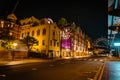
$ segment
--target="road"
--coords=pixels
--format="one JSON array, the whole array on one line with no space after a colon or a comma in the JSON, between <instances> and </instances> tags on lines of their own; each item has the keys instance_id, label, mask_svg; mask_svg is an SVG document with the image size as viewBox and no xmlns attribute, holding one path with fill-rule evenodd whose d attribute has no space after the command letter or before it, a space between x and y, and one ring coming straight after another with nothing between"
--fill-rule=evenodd
<instances>
[{"instance_id":1,"label":"road","mask_svg":"<svg viewBox=\"0 0 120 80\"><path fill-rule=\"evenodd\" d=\"M0 80L93 80L93 78L94 78L96 74L99 69L99 67L103 64L106 59L105 57L92 57L88 58L84 58L68 59L52 61L42 63L38 62L40 63L32 63L19 65L9 66L1 66L0 69Z\"/></svg>"},{"instance_id":2,"label":"road","mask_svg":"<svg viewBox=\"0 0 120 80\"><path fill-rule=\"evenodd\" d=\"M120 80L120 58L119 60L109 61L106 62L103 75L102 80Z\"/></svg>"}]
</instances>

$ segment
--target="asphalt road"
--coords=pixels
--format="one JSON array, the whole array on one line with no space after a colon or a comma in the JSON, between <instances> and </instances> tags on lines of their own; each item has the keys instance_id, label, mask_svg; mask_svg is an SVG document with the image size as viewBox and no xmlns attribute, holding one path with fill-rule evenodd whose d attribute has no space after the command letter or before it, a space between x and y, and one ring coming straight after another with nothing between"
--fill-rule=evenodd
<instances>
[{"instance_id":1,"label":"asphalt road","mask_svg":"<svg viewBox=\"0 0 120 80\"><path fill-rule=\"evenodd\" d=\"M120 60L118 61L110 61L106 62L104 71L103 75L102 80L120 80Z\"/></svg>"},{"instance_id":2,"label":"asphalt road","mask_svg":"<svg viewBox=\"0 0 120 80\"><path fill-rule=\"evenodd\" d=\"M95 76L99 68L103 63L105 61L105 57L92 57L90 58L85 58L69 59L63 60L51 61L43 63L32 63L20 65L8 66L1 66L0 69L0 80L93 80L93 79Z\"/></svg>"}]
</instances>

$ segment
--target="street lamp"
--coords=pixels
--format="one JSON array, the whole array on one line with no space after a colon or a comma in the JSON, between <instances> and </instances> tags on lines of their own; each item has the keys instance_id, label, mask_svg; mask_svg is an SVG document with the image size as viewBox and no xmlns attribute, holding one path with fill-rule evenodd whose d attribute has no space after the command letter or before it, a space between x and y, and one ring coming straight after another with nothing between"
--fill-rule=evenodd
<instances>
[{"instance_id":1,"label":"street lamp","mask_svg":"<svg viewBox=\"0 0 120 80\"><path fill-rule=\"evenodd\" d=\"M14 49L17 45L17 43L13 43Z\"/></svg>"},{"instance_id":2,"label":"street lamp","mask_svg":"<svg viewBox=\"0 0 120 80\"><path fill-rule=\"evenodd\" d=\"M13 43L13 49L12 56L12 60L14 60L14 50L17 45L17 43Z\"/></svg>"}]
</instances>

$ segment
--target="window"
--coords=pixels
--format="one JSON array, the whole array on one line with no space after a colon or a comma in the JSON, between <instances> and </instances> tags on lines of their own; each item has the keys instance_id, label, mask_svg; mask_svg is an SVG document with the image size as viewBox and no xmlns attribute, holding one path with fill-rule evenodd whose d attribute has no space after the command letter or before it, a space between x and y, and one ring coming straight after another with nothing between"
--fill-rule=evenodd
<instances>
[{"instance_id":1,"label":"window","mask_svg":"<svg viewBox=\"0 0 120 80\"><path fill-rule=\"evenodd\" d=\"M56 29L56 26L54 26L54 29Z\"/></svg>"},{"instance_id":2,"label":"window","mask_svg":"<svg viewBox=\"0 0 120 80\"><path fill-rule=\"evenodd\" d=\"M29 20L28 24L32 23L30 22Z\"/></svg>"},{"instance_id":3,"label":"window","mask_svg":"<svg viewBox=\"0 0 120 80\"><path fill-rule=\"evenodd\" d=\"M59 47L59 42L57 42L57 47Z\"/></svg>"},{"instance_id":4,"label":"window","mask_svg":"<svg viewBox=\"0 0 120 80\"><path fill-rule=\"evenodd\" d=\"M54 47L56 45L56 41L54 41Z\"/></svg>"},{"instance_id":5,"label":"window","mask_svg":"<svg viewBox=\"0 0 120 80\"><path fill-rule=\"evenodd\" d=\"M22 39L24 35L22 32Z\"/></svg>"},{"instance_id":6,"label":"window","mask_svg":"<svg viewBox=\"0 0 120 80\"><path fill-rule=\"evenodd\" d=\"M46 35L46 29L43 29L43 33L41 34Z\"/></svg>"},{"instance_id":7,"label":"window","mask_svg":"<svg viewBox=\"0 0 120 80\"><path fill-rule=\"evenodd\" d=\"M27 32L27 35L31 34L29 33L31 32Z\"/></svg>"},{"instance_id":8,"label":"window","mask_svg":"<svg viewBox=\"0 0 120 80\"><path fill-rule=\"evenodd\" d=\"M50 40L50 46L52 46L52 40Z\"/></svg>"},{"instance_id":9,"label":"window","mask_svg":"<svg viewBox=\"0 0 120 80\"><path fill-rule=\"evenodd\" d=\"M37 30L37 36L41 35L40 34L40 30Z\"/></svg>"},{"instance_id":10,"label":"window","mask_svg":"<svg viewBox=\"0 0 120 80\"><path fill-rule=\"evenodd\" d=\"M22 24L25 25L25 22Z\"/></svg>"},{"instance_id":11,"label":"window","mask_svg":"<svg viewBox=\"0 0 120 80\"><path fill-rule=\"evenodd\" d=\"M55 39L55 31L53 31L53 35L52 38Z\"/></svg>"},{"instance_id":12,"label":"window","mask_svg":"<svg viewBox=\"0 0 120 80\"><path fill-rule=\"evenodd\" d=\"M32 36L34 36L34 31L32 31Z\"/></svg>"},{"instance_id":13,"label":"window","mask_svg":"<svg viewBox=\"0 0 120 80\"><path fill-rule=\"evenodd\" d=\"M45 45L45 40L42 40L42 45Z\"/></svg>"},{"instance_id":14,"label":"window","mask_svg":"<svg viewBox=\"0 0 120 80\"><path fill-rule=\"evenodd\" d=\"M55 32L53 32L53 36L55 36Z\"/></svg>"}]
</instances>

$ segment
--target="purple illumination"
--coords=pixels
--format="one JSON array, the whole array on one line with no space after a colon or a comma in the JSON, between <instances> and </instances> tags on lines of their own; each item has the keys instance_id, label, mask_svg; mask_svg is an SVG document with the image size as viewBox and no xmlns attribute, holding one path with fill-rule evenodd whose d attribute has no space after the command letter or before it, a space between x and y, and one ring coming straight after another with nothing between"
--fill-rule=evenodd
<instances>
[{"instance_id":1,"label":"purple illumination","mask_svg":"<svg viewBox=\"0 0 120 80\"><path fill-rule=\"evenodd\" d=\"M64 28L64 29L62 33L62 40L61 40L62 42L61 45L62 43L61 47L65 49L71 49L71 36L70 29L71 28L68 27Z\"/></svg>"},{"instance_id":2,"label":"purple illumination","mask_svg":"<svg viewBox=\"0 0 120 80\"><path fill-rule=\"evenodd\" d=\"M69 49L71 49L71 39L69 38L67 39L62 39L62 48Z\"/></svg>"}]
</instances>

